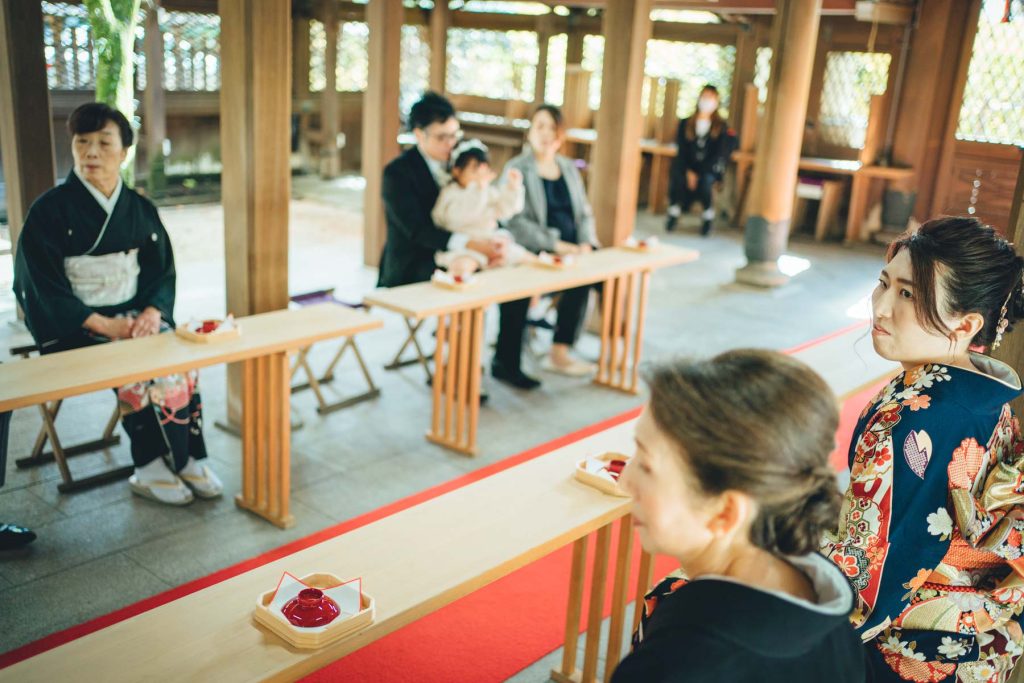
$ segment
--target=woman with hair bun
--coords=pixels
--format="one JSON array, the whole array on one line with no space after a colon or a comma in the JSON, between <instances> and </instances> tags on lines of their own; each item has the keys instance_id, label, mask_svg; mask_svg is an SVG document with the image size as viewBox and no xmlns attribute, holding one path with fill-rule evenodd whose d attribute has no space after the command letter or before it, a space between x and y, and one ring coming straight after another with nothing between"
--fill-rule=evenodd
<instances>
[{"instance_id":1,"label":"woman with hair bun","mask_svg":"<svg viewBox=\"0 0 1024 683\"><path fill-rule=\"evenodd\" d=\"M705 361L683 361L657 367L649 374L650 399L636 426L636 453L621 475L620 483L633 498L631 512L644 550L677 558L686 577L670 576L648 593L632 651L613 672L612 683L667 683L671 681L787 683L798 681L861 682L865 680L863 649L848 620L856 596L837 568L815 551L822 535L838 514L841 496L827 458L833 449L838 420L835 397L822 379L802 363L773 351L731 351Z\"/></svg>"},{"instance_id":2,"label":"woman with hair bun","mask_svg":"<svg viewBox=\"0 0 1024 683\"><path fill-rule=\"evenodd\" d=\"M970 217L935 219L893 241L872 300L872 339L876 352L904 368L864 409L856 428L849 456L851 479L837 529L823 546L823 552L844 571L860 596L852 621L864 640L874 681L1005 681L1022 651L1024 639L1019 621L1024 602L1024 563L1021 534L1024 529L1024 448L1009 402L1021 394L1021 382L1014 369L988 356L1024 312L1024 261L995 230Z\"/></svg>"}]
</instances>

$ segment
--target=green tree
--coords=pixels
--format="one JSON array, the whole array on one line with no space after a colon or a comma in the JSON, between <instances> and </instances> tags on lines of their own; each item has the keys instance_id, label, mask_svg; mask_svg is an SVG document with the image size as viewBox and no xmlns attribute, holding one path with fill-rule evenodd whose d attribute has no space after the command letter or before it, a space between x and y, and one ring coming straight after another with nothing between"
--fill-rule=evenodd
<instances>
[{"instance_id":1,"label":"green tree","mask_svg":"<svg viewBox=\"0 0 1024 683\"><path fill-rule=\"evenodd\" d=\"M135 30L138 22L141 0L85 0L97 56L96 83L95 93L96 99L118 109L135 127L134 84L134 54ZM134 146L129 151L122 173L125 182L131 187L134 183Z\"/></svg>"}]
</instances>

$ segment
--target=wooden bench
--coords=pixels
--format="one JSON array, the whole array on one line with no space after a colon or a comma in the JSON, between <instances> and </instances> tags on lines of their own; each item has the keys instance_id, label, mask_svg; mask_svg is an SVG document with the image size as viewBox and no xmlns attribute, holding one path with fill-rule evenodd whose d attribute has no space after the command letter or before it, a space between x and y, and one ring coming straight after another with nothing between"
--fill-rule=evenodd
<instances>
[{"instance_id":1,"label":"wooden bench","mask_svg":"<svg viewBox=\"0 0 1024 683\"><path fill-rule=\"evenodd\" d=\"M585 456L608 451L634 452L632 419L468 485L244 573L0 670L0 683L72 680L132 681L147 680L288 681L307 675L450 603L570 543L574 546L567 607L563 660L551 677L560 682L591 683L597 680L601 623L606 589L603 578L612 575L611 635L606 649L605 680L620 658L627 603L647 591L652 583L652 558L642 553L637 583L629 585L632 527L627 499L608 496L570 479L574 464ZM364 590L376 600L376 619L367 629L323 649L314 651L295 650L251 620L256 595L274 587L284 570L300 576L324 570L345 578L362 577ZM850 397L895 370L895 365L873 358L857 364L836 361L850 357L863 328L852 329L794 355L821 373L838 396ZM589 605L582 670L576 668L580 618L584 601ZM584 596L587 548L592 537L596 546L590 593ZM618 552L611 558L610 543L615 523L620 520ZM633 629L639 616L634 610Z\"/></svg>"},{"instance_id":2,"label":"wooden bench","mask_svg":"<svg viewBox=\"0 0 1024 683\"><path fill-rule=\"evenodd\" d=\"M437 317L436 349L434 354L433 409L427 440L468 455L476 454L484 310L490 305L597 283L604 282L601 345L596 384L635 394L638 386L637 368L640 358L650 276L653 270L695 260L700 255L695 251L662 243L648 253L612 247L581 256L573 267L557 270L527 265L481 272L472 285L461 291L445 289L428 282L376 290L364 297L364 305L384 308L401 314L413 331L426 318Z\"/></svg>"},{"instance_id":3,"label":"wooden bench","mask_svg":"<svg viewBox=\"0 0 1024 683\"><path fill-rule=\"evenodd\" d=\"M383 323L363 312L329 304L323 304L297 310L283 310L238 319L243 334L235 340L206 344L189 343L170 333L68 351L0 365L0 412L47 403L82 394L223 363L243 362L242 417L243 455L243 491L236 499L236 504L284 528L295 523L289 511L290 473L290 378L289 353L322 340L356 334L381 327ZM57 460L66 483L70 476L66 461Z\"/></svg>"}]
</instances>

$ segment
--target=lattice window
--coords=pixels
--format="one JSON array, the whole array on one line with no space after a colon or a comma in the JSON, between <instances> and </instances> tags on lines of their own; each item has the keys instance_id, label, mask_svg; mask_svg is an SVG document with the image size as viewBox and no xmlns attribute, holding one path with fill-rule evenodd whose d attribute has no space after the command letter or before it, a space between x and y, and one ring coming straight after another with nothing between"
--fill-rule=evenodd
<instances>
[{"instance_id":1,"label":"lattice window","mask_svg":"<svg viewBox=\"0 0 1024 683\"><path fill-rule=\"evenodd\" d=\"M430 55L430 48L426 26L403 25L401 41L400 84L400 111L408 111L411 107L429 87Z\"/></svg>"},{"instance_id":2,"label":"lattice window","mask_svg":"<svg viewBox=\"0 0 1024 683\"><path fill-rule=\"evenodd\" d=\"M755 66L755 73L753 82L758 90L758 98L761 103L766 102L767 94L767 88L771 73L772 47L760 47L756 49Z\"/></svg>"},{"instance_id":3,"label":"lattice window","mask_svg":"<svg viewBox=\"0 0 1024 683\"><path fill-rule=\"evenodd\" d=\"M591 109L596 110L600 108L602 79L604 45L605 40L603 35L584 35L583 54L581 65L585 69L591 71L592 75L590 80L589 99Z\"/></svg>"},{"instance_id":4,"label":"lattice window","mask_svg":"<svg viewBox=\"0 0 1024 683\"><path fill-rule=\"evenodd\" d=\"M735 61L735 47L714 44L657 40L648 40L644 73L649 76L679 80L681 84L679 100L676 104L676 114L681 117L690 116L695 109L700 90L707 84L716 85L720 96L722 116L727 116L731 100L731 90Z\"/></svg>"},{"instance_id":5,"label":"lattice window","mask_svg":"<svg viewBox=\"0 0 1024 683\"><path fill-rule=\"evenodd\" d=\"M887 53L845 52L831 52L827 55L825 73L818 124L819 138L825 143L858 149L864 146L867 127L871 96L884 93L887 85L891 55Z\"/></svg>"},{"instance_id":6,"label":"lattice window","mask_svg":"<svg viewBox=\"0 0 1024 683\"><path fill-rule=\"evenodd\" d=\"M95 88L95 77L96 61L92 46L92 39L85 6L77 4L46 2L42 2L42 10L44 17L44 50L47 67L47 80L49 89L70 90L86 90Z\"/></svg>"},{"instance_id":7,"label":"lattice window","mask_svg":"<svg viewBox=\"0 0 1024 683\"><path fill-rule=\"evenodd\" d=\"M984 0L982 7L959 118L956 136L960 140L1024 146L1024 0L1013 0L1011 7L1012 20L1006 24L1002 22L1006 4L1004 0Z\"/></svg>"},{"instance_id":8,"label":"lattice window","mask_svg":"<svg viewBox=\"0 0 1024 683\"><path fill-rule=\"evenodd\" d=\"M474 95L500 99L515 99L529 101L533 99L539 51L537 33L530 31L499 31L453 28L448 31L448 52L447 89L453 93Z\"/></svg>"},{"instance_id":9,"label":"lattice window","mask_svg":"<svg viewBox=\"0 0 1024 683\"><path fill-rule=\"evenodd\" d=\"M527 15L541 15L551 13L551 8L540 2L493 0L468 0L460 9L461 11Z\"/></svg>"},{"instance_id":10,"label":"lattice window","mask_svg":"<svg viewBox=\"0 0 1024 683\"><path fill-rule=\"evenodd\" d=\"M547 72L545 76L545 102L560 106L564 104L565 71L566 67L568 38L566 34L557 34L549 38L548 49Z\"/></svg>"},{"instance_id":11,"label":"lattice window","mask_svg":"<svg viewBox=\"0 0 1024 683\"><path fill-rule=\"evenodd\" d=\"M335 68L336 90L341 91L365 91L368 78L368 50L369 32L368 25L363 22L345 22L340 25L337 41L337 60ZM326 53L326 35L324 25L319 21L313 19L310 23L310 58L309 89L313 92L322 92L326 82L324 61Z\"/></svg>"},{"instance_id":12,"label":"lattice window","mask_svg":"<svg viewBox=\"0 0 1024 683\"><path fill-rule=\"evenodd\" d=\"M164 40L164 86L167 91L217 91L220 86L220 50L219 46L220 18L215 14L169 11L161 9L159 19Z\"/></svg>"}]
</instances>

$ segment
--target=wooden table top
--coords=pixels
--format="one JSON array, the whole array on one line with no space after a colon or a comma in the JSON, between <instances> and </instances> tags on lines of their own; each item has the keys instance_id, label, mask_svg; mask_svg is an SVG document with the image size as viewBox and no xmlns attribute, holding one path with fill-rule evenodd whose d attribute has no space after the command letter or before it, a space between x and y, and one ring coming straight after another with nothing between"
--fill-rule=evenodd
<instances>
[{"instance_id":1,"label":"wooden table top","mask_svg":"<svg viewBox=\"0 0 1024 683\"><path fill-rule=\"evenodd\" d=\"M629 499L609 496L571 479L576 461L611 450L634 453L632 420L557 450L207 588L81 638L0 671L0 682L69 681L217 681L292 680L314 671L451 602L470 593L627 514ZM284 570L300 576L325 570L344 579L362 577L363 590L376 600L375 622L361 633L317 651L296 650L252 620L257 595L274 588ZM564 605L551 605L551 610L564 610Z\"/></svg>"},{"instance_id":2,"label":"wooden table top","mask_svg":"<svg viewBox=\"0 0 1024 683\"><path fill-rule=\"evenodd\" d=\"M183 371L301 348L321 340L364 332L382 327L383 322L362 311L327 303L299 309L283 310L240 318L241 335L237 339L207 344L189 342L170 332L150 337L128 340L0 364L0 411L10 410Z\"/></svg>"},{"instance_id":3,"label":"wooden table top","mask_svg":"<svg viewBox=\"0 0 1024 683\"><path fill-rule=\"evenodd\" d=\"M469 287L461 291L446 289L428 282L374 290L364 297L364 304L388 309L417 320L524 298L539 294L563 290L603 281L613 277L639 271L656 269L694 261L699 257L699 252L662 243L648 253L619 247L602 249L579 257L574 266L559 270L524 264L514 267L500 268L479 273Z\"/></svg>"}]
</instances>

